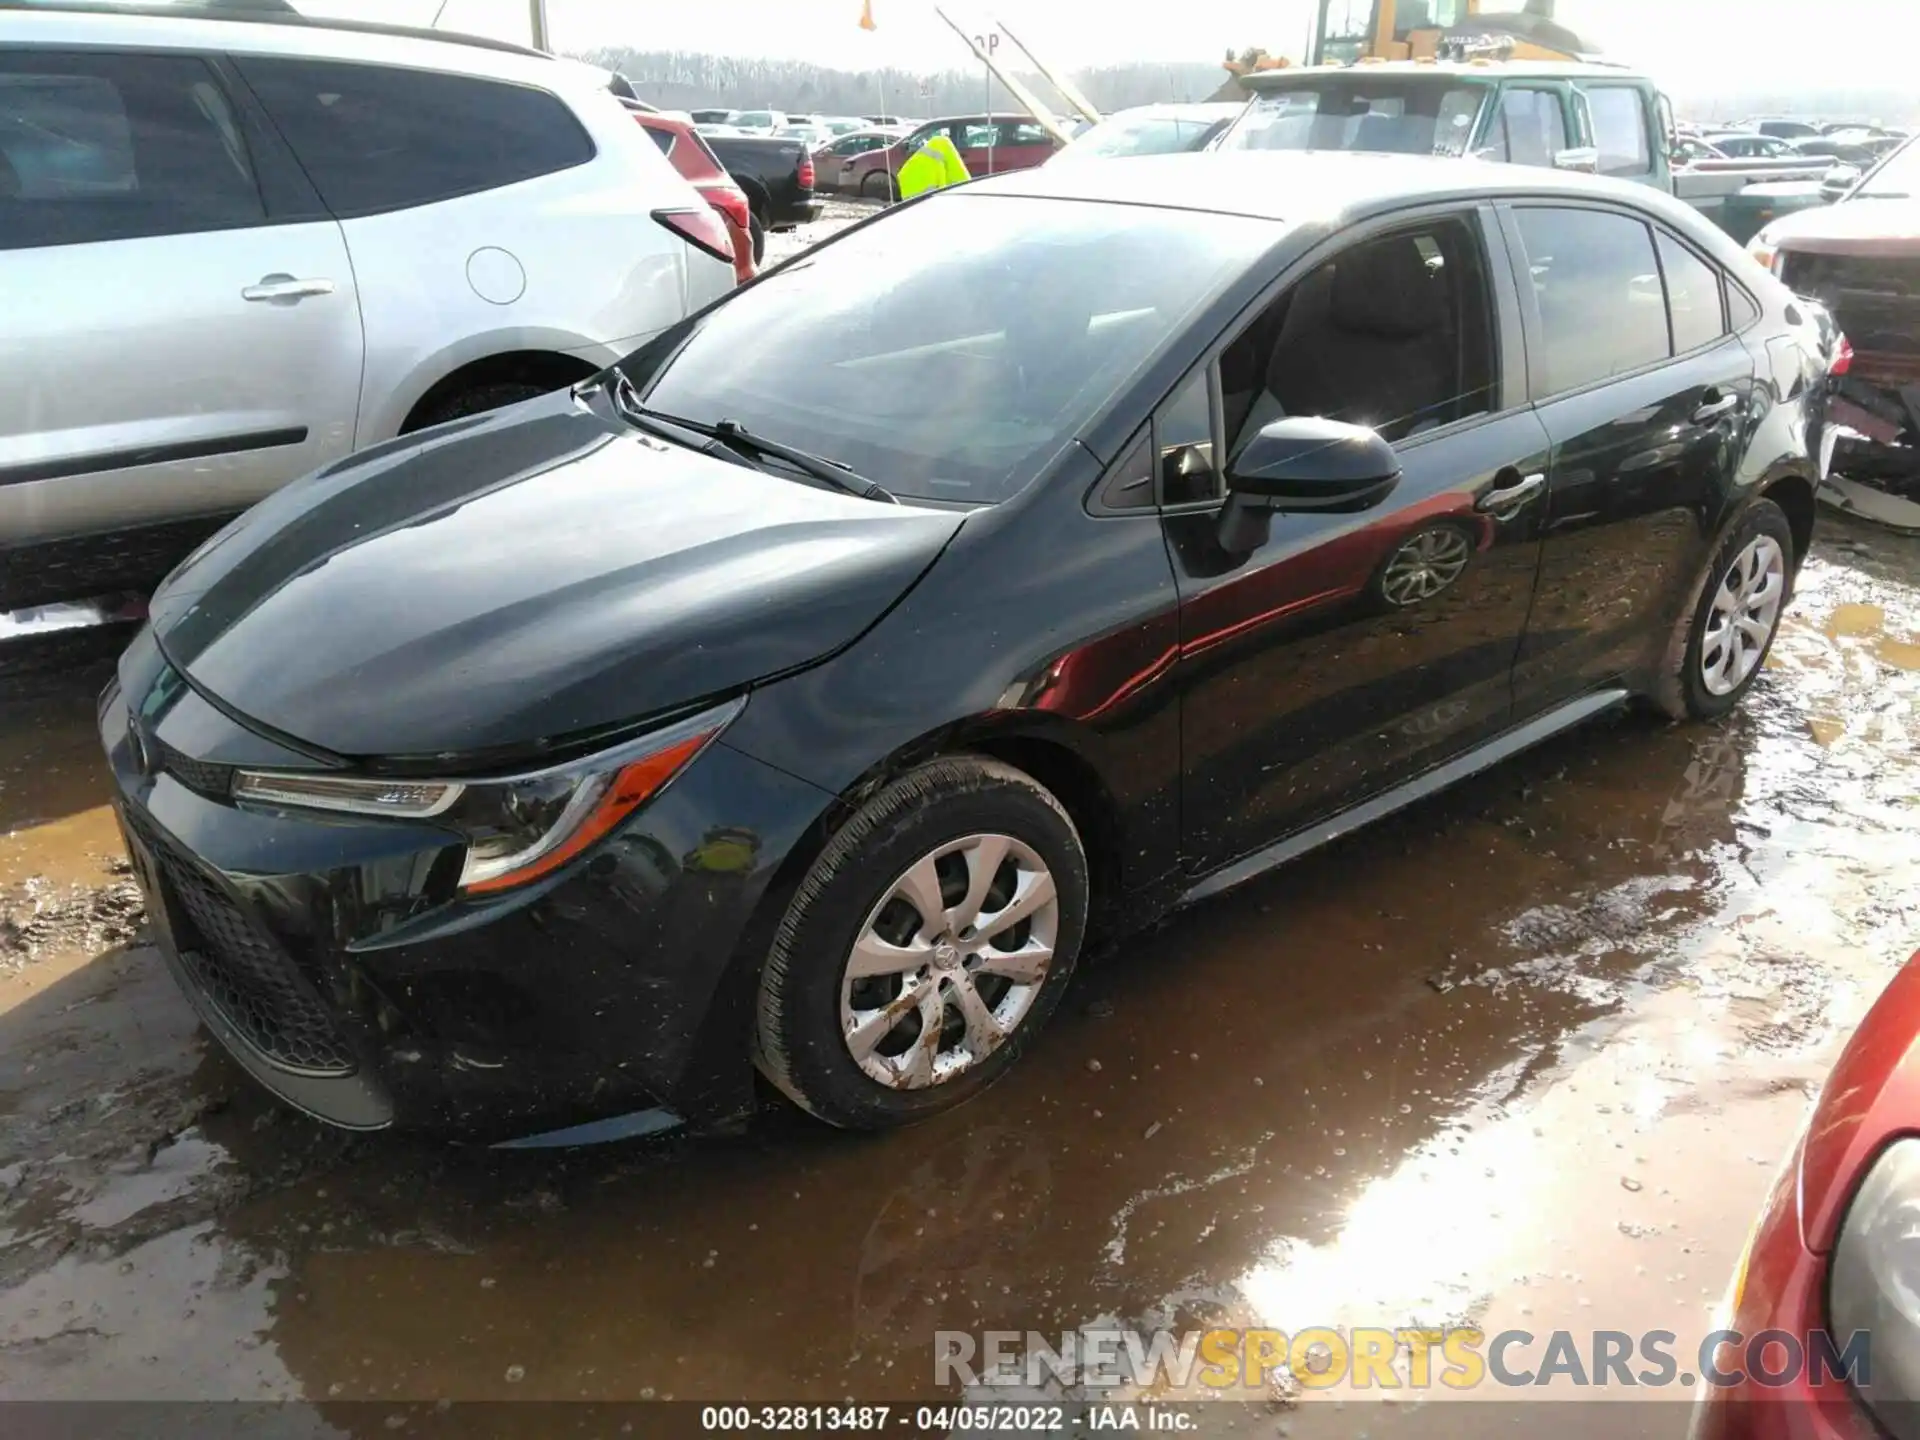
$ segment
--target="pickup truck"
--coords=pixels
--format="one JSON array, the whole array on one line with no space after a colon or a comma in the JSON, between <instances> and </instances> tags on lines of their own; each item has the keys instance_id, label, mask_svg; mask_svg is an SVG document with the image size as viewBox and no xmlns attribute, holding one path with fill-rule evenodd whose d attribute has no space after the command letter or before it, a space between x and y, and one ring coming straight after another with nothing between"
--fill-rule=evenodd
<instances>
[{"instance_id":1,"label":"pickup truck","mask_svg":"<svg viewBox=\"0 0 1920 1440\"><path fill-rule=\"evenodd\" d=\"M1213 149L1346 149L1478 158L1592 172L1656 186L1691 204L1742 243L1777 215L1822 201L1800 189L1762 199L1745 193L1755 182L1808 180L1806 161L1718 160L1676 166L1670 103L1649 78L1607 63L1475 59L1372 62L1255 71L1239 78L1252 97L1241 117L1213 142Z\"/></svg>"},{"instance_id":2,"label":"pickup truck","mask_svg":"<svg viewBox=\"0 0 1920 1440\"><path fill-rule=\"evenodd\" d=\"M755 263L763 259L766 232L784 232L819 218L825 203L814 195L815 173L808 145L801 139L715 134L702 131L703 140L746 196L751 214Z\"/></svg>"}]
</instances>

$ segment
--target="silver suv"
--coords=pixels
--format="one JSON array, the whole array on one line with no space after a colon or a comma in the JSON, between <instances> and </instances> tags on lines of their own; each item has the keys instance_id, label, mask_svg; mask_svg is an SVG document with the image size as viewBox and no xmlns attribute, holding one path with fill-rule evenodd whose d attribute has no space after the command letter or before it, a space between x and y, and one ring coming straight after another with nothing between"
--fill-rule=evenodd
<instances>
[{"instance_id":1,"label":"silver suv","mask_svg":"<svg viewBox=\"0 0 1920 1440\"><path fill-rule=\"evenodd\" d=\"M219 6L60 4L0 9L0 534L0 610L148 585L221 524L280 485L362 446L568 384L601 368L734 284L727 232L620 104L624 82L594 67L490 42L265 14L222 19Z\"/></svg>"}]
</instances>

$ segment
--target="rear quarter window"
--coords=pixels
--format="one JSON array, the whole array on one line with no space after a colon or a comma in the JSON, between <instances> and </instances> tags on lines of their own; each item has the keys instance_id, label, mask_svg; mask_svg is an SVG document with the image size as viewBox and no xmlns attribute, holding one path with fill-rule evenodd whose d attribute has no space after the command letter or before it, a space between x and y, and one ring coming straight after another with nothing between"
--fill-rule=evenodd
<instances>
[{"instance_id":1,"label":"rear quarter window","mask_svg":"<svg viewBox=\"0 0 1920 1440\"><path fill-rule=\"evenodd\" d=\"M567 107L555 96L531 87L427 71L333 62L247 57L236 62L280 128L331 211L347 217L410 207L512 184L586 163L595 153L592 141Z\"/></svg>"}]
</instances>

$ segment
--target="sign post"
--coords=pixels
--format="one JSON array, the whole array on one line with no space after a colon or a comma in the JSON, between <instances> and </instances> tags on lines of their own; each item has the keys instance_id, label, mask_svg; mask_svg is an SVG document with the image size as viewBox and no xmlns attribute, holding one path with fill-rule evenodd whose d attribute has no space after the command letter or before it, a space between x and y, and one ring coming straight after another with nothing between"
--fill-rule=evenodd
<instances>
[{"instance_id":1,"label":"sign post","mask_svg":"<svg viewBox=\"0 0 1920 1440\"><path fill-rule=\"evenodd\" d=\"M1001 37L997 29L974 37L974 43L983 60L984 74L984 95L983 112L987 129L987 153L985 173L993 174L993 154L997 133L997 125L993 119L992 92L994 66L993 61Z\"/></svg>"}]
</instances>

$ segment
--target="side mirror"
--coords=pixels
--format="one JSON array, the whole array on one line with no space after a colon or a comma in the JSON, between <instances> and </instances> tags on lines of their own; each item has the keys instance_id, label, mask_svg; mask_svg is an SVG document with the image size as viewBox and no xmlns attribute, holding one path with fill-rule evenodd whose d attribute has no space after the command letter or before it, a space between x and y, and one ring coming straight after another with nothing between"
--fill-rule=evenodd
<instances>
[{"instance_id":1,"label":"side mirror","mask_svg":"<svg viewBox=\"0 0 1920 1440\"><path fill-rule=\"evenodd\" d=\"M1356 513L1380 504L1397 484L1401 471L1394 449L1371 429L1317 417L1292 417L1273 422L1257 433L1228 467L1228 496L1221 522L1220 544L1230 553L1248 553L1266 541L1272 513Z\"/></svg>"},{"instance_id":2,"label":"side mirror","mask_svg":"<svg viewBox=\"0 0 1920 1440\"><path fill-rule=\"evenodd\" d=\"M1848 164L1837 164L1825 172L1820 187L1821 198L1828 203L1837 202L1857 184L1862 174L1860 167Z\"/></svg>"},{"instance_id":3,"label":"side mirror","mask_svg":"<svg viewBox=\"0 0 1920 1440\"><path fill-rule=\"evenodd\" d=\"M1553 169L1592 174L1597 172L1599 164L1599 150L1594 147L1581 147L1556 152L1553 157Z\"/></svg>"}]
</instances>

